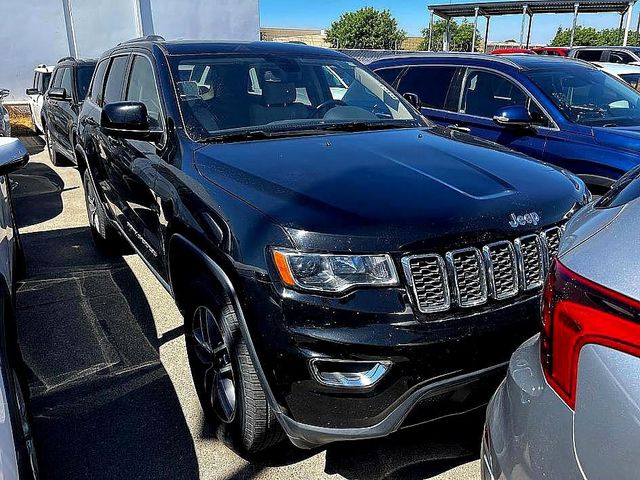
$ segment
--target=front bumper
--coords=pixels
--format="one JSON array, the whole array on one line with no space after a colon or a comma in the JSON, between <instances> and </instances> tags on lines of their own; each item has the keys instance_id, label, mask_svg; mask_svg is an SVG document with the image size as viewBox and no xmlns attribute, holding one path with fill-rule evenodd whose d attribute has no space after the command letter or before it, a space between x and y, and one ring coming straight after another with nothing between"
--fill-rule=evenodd
<instances>
[{"instance_id":1,"label":"front bumper","mask_svg":"<svg viewBox=\"0 0 640 480\"><path fill-rule=\"evenodd\" d=\"M536 334L515 351L510 361L507 376L489 403L481 451L481 474L483 480L509 480L513 479L532 480L577 480L583 478L575 457L573 446L573 413L547 384L541 367L539 338Z\"/></svg>"},{"instance_id":2,"label":"front bumper","mask_svg":"<svg viewBox=\"0 0 640 480\"><path fill-rule=\"evenodd\" d=\"M539 315L539 296L520 297L511 303L492 303L478 309L453 311L433 319L414 314L405 290L399 288L360 290L339 298L327 298L290 291L276 291L272 284L254 279L246 279L242 309L246 312L248 328L265 381L284 429L295 444L302 447L312 447L335 441L385 436L401 428L468 411L484 406L504 375L509 354L537 329ZM365 388L329 386L319 382L311 367L317 359L339 362L389 362L390 368L378 382Z\"/></svg>"}]
</instances>

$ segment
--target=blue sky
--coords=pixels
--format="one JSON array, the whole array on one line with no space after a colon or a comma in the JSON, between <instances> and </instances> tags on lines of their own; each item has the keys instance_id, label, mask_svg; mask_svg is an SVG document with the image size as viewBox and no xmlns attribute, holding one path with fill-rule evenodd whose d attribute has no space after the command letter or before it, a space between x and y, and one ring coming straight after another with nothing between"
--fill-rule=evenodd
<instances>
[{"instance_id":1,"label":"blue sky","mask_svg":"<svg viewBox=\"0 0 640 480\"><path fill-rule=\"evenodd\" d=\"M401 27L410 35L418 35L428 22L427 5L446 3L446 0L437 0L430 2L422 0L371 0L367 1L357 0L260 0L261 26L312 28L326 28L344 12L367 6L372 6L379 9L389 9L398 21ZM570 27L572 19L571 15L540 15L533 18L532 43L547 43L554 35L558 26ZM489 40L519 39L521 20L521 16L492 17ZM613 14L584 14L579 16L579 24L584 26L605 27L618 27L620 16ZM634 9L634 15L632 19L632 29L636 26L638 9ZM479 19L479 30L484 33L484 20Z\"/></svg>"}]
</instances>

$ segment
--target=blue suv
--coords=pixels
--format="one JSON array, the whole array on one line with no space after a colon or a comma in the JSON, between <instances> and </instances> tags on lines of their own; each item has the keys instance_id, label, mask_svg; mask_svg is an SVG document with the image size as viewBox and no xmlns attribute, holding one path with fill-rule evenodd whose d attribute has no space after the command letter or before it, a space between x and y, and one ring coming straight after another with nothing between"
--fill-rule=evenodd
<instances>
[{"instance_id":1,"label":"blue suv","mask_svg":"<svg viewBox=\"0 0 640 480\"><path fill-rule=\"evenodd\" d=\"M475 54L422 54L385 59L372 63L370 67L416 106L425 116L442 125L493 141L536 158L565 168L579 175L594 193L601 193L625 172L640 162L640 93L624 83L584 62L559 58L524 55L494 56Z\"/></svg>"}]
</instances>

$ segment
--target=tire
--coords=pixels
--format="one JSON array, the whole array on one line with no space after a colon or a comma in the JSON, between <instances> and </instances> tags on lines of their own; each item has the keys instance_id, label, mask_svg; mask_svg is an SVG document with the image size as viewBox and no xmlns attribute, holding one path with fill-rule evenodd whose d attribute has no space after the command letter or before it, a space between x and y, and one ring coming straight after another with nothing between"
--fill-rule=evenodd
<instances>
[{"instance_id":1,"label":"tire","mask_svg":"<svg viewBox=\"0 0 640 480\"><path fill-rule=\"evenodd\" d=\"M266 398L239 327L235 309L227 298L216 301L217 295L210 289L211 282L200 281L190 286L191 297L185 315L185 330L188 358L195 387L206 418L219 439L241 455L251 455L277 445L285 436Z\"/></svg>"},{"instance_id":2,"label":"tire","mask_svg":"<svg viewBox=\"0 0 640 480\"><path fill-rule=\"evenodd\" d=\"M29 400L23 393L28 390L28 386L22 382L16 371L12 370L10 374L12 376L14 400L16 405L15 416L12 421L19 426L19 434L20 440L19 449L16 453L18 454L19 467L25 478L32 478L36 480L40 478L36 449L31 426L33 422L31 417Z\"/></svg>"},{"instance_id":3,"label":"tire","mask_svg":"<svg viewBox=\"0 0 640 480\"><path fill-rule=\"evenodd\" d=\"M46 146L50 160L54 166L62 166L63 164L62 156L56 152L52 145L51 138L49 131L49 129L46 124L43 124L44 134L45 138Z\"/></svg>"},{"instance_id":4,"label":"tire","mask_svg":"<svg viewBox=\"0 0 640 480\"><path fill-rule=\"evenodd\" d=\"M83 185L85 193L85 200L90 229L95 246L100 250L104 252L112 253L118 250L122 244L122 238L118 231L113 226L108 218L104 207L94 187L89 174L88 169L85 169L83 176Z\"/></svg>"}]
</instances>

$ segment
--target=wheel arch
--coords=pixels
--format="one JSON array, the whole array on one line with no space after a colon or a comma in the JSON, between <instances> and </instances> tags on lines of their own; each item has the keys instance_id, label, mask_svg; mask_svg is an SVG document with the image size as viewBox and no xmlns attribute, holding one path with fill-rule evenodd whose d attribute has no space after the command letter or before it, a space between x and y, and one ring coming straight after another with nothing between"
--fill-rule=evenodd
<instances>
[{"instance_id":1,"label":"wheel arch","mask_svg":"<svg viewBox=\"0 0 640 480\"><path fill-rule=\"evenodd\" d=\"M179 309L184 313L186 307L188 292L187 283L188 277L192 279L199 274L206 275L215 282L215 286L219 288L221 293L229 299L234 307L241 333L246 343L249 354L254 365L261 385L266 397L276 416L282 425L281 418L283 414L283 409L276 401L264 373L251 337L238 293L231 276L227 272L230 267L223 267L220 261L214 259L184 235L180 233L174 233L169 240L168 263L169 280L174 298ZM174 261L179 257L179 262ZM194 263L188 261L193 259Z\"/></svg>"}]
</instances>

